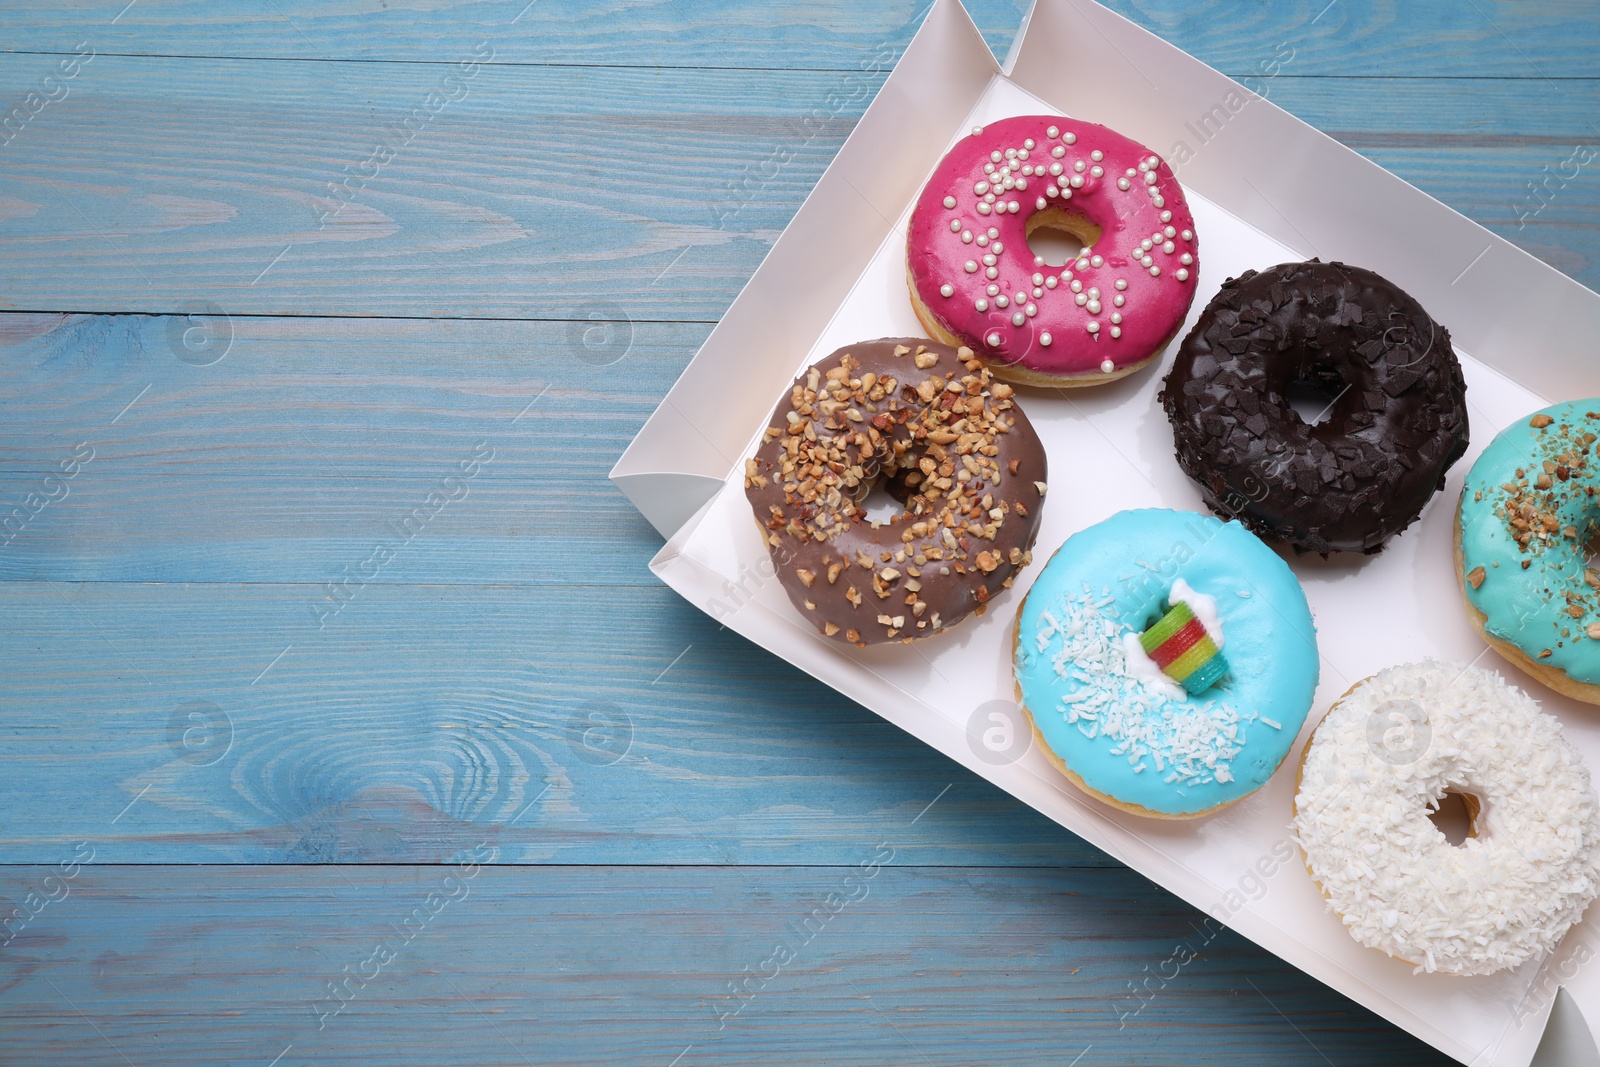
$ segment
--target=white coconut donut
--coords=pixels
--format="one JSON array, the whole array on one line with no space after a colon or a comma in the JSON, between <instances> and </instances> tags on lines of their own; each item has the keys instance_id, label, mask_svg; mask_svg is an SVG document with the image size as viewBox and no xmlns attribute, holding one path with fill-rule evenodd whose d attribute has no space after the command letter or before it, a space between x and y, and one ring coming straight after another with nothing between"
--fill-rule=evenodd
<instances>
[{"instance_id":1,"label":"white coconut donut","mask_svg":"<svg viewBox=\"0 0 1600 1067\"><path fill-rule=\"evenodd\" d=\"M1486 974L1521 964L1552 949L1600 891L1600 813L1587 769L1555 718L1541 712L1535 700L1487 671L1450 663L1426 662L1386 669L1356 684L1327 712L1302 757L1293 824L1309 871L1355 940L1431 972ZM1446 793L1461 794L1474 825L1461 846L1451 845L1428 817Z\"/></svg>"}]
</instances>

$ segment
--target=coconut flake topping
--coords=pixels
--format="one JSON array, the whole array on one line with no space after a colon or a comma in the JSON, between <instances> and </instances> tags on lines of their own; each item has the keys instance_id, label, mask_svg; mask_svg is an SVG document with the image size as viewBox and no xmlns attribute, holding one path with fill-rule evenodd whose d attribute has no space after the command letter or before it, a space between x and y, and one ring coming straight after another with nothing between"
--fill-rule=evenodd
<instances>
[{"instance_id":1,"label":"coconut flake topping","mask_svg":"<svg viewBox=\"0 0 1600 1067\"><path fill-rule=\"evenodd\" d=\"M1600 890L1600 813L1587 769L1555 718L1540 711L1538 703L1491 672L1457 664L1427 662L1387 669L1361 682L1332 708L1316 730L1304 761L1293 826L1312 874L1356 941L1414 964L1419 971L1483 975L1524 963L1553 949ZM1482 804L1476 836L1453 846L1427 816L1446 792L1471 794Z\"/></svg>"},{"instance_id":2,"label":"coconut flake topping","mask_svg":"<svg viewBox=\"0 0 1600 1067\"><path fill-rule=\"evenodd\" d=\"M1245 746L1247 725L1256 715L1245 717L1218 697L1190 698L1163 676L1160 683L1132 669L1124 640L1130 628L1106 610L1114 601L1108 596L1097 600L1087 588L1082 596L1058 603L1055 612L1042 612L1035 640L1037 653L1048 654L1056 673L1071 685L1059 711L1088 738L1104 737L1112 743L1111 754L1126 757L1135 768L1143 761L1170 783L1189 785L1233 781L1231 762Z\"/></svg>"}]
</instances>

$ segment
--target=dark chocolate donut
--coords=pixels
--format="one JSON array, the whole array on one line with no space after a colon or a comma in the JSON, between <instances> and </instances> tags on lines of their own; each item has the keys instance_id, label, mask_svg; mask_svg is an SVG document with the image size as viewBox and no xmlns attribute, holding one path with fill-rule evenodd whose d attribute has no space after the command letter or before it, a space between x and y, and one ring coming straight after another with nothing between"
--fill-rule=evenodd
<instances>
[{"instance_id":1,"label":"dark chocolate donut","mask_svg":"<svg viewBox=\"0 0 1600 1067\"><path fill-rule=\"evenodd\" d=\"M859 646L931 636L978 612L1030 561L1047 487L1044 446L1005 385L965 348L957 349L919 338L891 338L843 347L804 371L775 410L756 454L745 462L745 488L778 577L793 603L823 635ZM879 481L905 510L888 522L872 523L861 505Z\"/></svg>"},{"instance_id":2,"label":"dark chocolate donut","mask_svg":"<svg viewBox=\"0 0 1600 1067\"><path fill-rule=\"evenodd\" d=\"M1263 538L1285 542L1298 552L1379 551L1388 539L1415 521L1469 442L1465 382L1447 332L1408 294L1373 272L1343 263L1311 261L1277 266L1227 281L1182 343L1160 397L1174 431L1177 459L1213 511L1244 524ZM1284 395L1296 386L1314 389L1329 398L1328 418L1308 426Z\"/></svg>"}]
</instances>

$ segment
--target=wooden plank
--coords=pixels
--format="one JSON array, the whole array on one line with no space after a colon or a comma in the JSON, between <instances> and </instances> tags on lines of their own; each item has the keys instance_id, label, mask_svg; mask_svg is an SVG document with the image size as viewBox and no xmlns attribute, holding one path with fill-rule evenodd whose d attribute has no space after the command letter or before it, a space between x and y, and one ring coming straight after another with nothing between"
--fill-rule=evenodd
<instances>
[{"instance_id":1,"label":"wooden plank","mask_svg":"<svg viewBox=\"0 0 1600 1067\"><path fill-rule=\"evenodd\" d=\"M7 47L21 51L65 51L84 40L103 53L407 61L449 60L487 38L503 63L854 69L889 47L896 57L914 31L927 4L900 0L863 5L834 0L808 4L773 4L752 0L710 0L527 6L526 0L456 0L419 5L365 4L330 6L310 0L213 0L205 5L179 0L143 0L119 16L120 4L93 0L24 0L8 5ZM1107 5L1229 74L1252 73L1280 40L1297 47L1307 74L1385 76L1551 77L1591 75L1600 28L1594 0L1487 0L1467 5L1441 0L1388 4L1365 0L1322 0L1266 5L1240 0L1197 6L1178 0L1113 0ZM1025 0L966 0L966 6L993 49L1003 55L1027 6Z\"/></svg>"},{"instance_id":2,"label":"wooden plank","mask_svg":"<svg viewBox=\"0 0 1600 1067\"><path fill-rule=\"evenodd\" d=\"M1227 74L1237 76L1257 74L1279 41L1296 49L1295 73L1323 77L1434 77L1538 79L1594 76L1594 54L1600 43L1600 21L1595 0L1475 0L1464 4L1451 0L1430 0L1393 4L1378 0L1298 0L1292 3L1259 4L1241 0L1199 6L1179 0L1112 0L1106 5Z\"/></svg>"},{"instance_id":3,"label":"wooden plank","mask_svg":"<svg viewBox=\"0 0 1600 1067\"><path fill-rule=\"evenodd\" d=\"M1600 168L1592 161L1600 157L1600 81L1568 82L1559 93L1548 83L1408 80L1338 81L1288 77L1255 83L1268 98L1452 207L1590 287L1600 289ZM1554 101L1560 97L1584 102L1570 109Z\"/></svg>"},{"instance_id":4,"label":"wooden plank","mask_svg":"<svg viewBox=\"0 0 1600 1067\"><path fill-rule=\"evenodd\" d=\"M839 73L514 67L482 68L465 98L447 107L368 182L352 176L348 203L329 190L367 160L410 102L422 102L443 75L432 65L100 58L81 75L82 90L45 109L0 152L0 307L40 311L173 312L207 300L232 313L564 318L603 298L636 320L714 321L731 301L840 144L876 83ZM1529 233L1511 220L1526 186L1593 139L1600 80L1541 82L1462 80L1448 83L1307 79L1282 77L1267 90L1315 124L1339 133L1442 199L1572 268L1580 281L1600 286L1599 183L1590 166L1566 184ZM0 94L29 90L50 57L27 56L0 70ZM805 127L801 117L820 106L831 118ZM780 147L794 160L762 168Z\"/></svg>"},{"instance_id":5,"label":"wooden plank","mask_svg":"<svg viewBox=\"0 0 1600 1067\"><path fill-rule=\"evenodd\" d=\"M476 1064L1071 1064L1339 1063L1415 1066L1449 1061L1124 870L903 869L900 824L889 823L856 840L847 866L832 868L552 868L456 867L105 867L97 859L63 882L53 867L0 869L0 892L13 899L61 892L0 953L0 1019L8 1061L21 1063L266 1065L434 1063L446 1048L453 1062Z\"/></svg>"},{"instance_id":6,"label":"wooden plank","mask_svg":"<svg viewBox=\"0 0 1600 1067\"><path fill-rule=\"evenodd\" d=\"M17 33L7 33L7 48L22 51L61 51L87 38L103 53L419 62L452 58L484 40L494 45L496 62L594 66L678 66L771 69L852 68L898 58L929 6L922 0L890 0L865 6L841 0L779 5L752 0L654 0L557 5L529 4L527 0L456 0L409 6L368 3L331 8L308 0L277 0L268 6L253 0L217 0L202 7L179 0L145 0L113 23L116 7L85 0L66 0L60 5L26 2L16 6ZM1015 0L968 0L967 7L992 47L1003 53L1017 28L1024 7Z\"/></svg>"},{"instance_id":7,"label":"wooden plank","mask_svg":"<svg viewBox=\"0 0 1600 1067\"><path fill-rule=\"evenodd\" d=\"M7 307L35 310L171 311L207 298L233 312L558 318L637 284L632 312L638 318L715 319L823 169L876 87L877 79L852 80L854 98L836 93L847 78L836 72L762 75L757 89L745 71L676 72L484 67L431 119L402 120L426 103L445 77L433 66L120 59L103 55L78 93L42 112L0 152L5 191L0 284ZM46 57L28 57L0 72L0 92L30 90ZM781 145L795 153L785 165L759 169ZM831 101L832 111L804 128L800 118Z\"/></svg>"},{"instance_id":8,"label":"wooden plank","mask_svg":"<svg viewBox=\"0 0 1600 1067\"><path fill-rule=\"evenodd\" d=\"M838 863L885 822L907 823L937 798L939 802L899 838L906 863L1109 864L1096 850L868 712L733 634L665 588L356 585L335 602L325 586L14 582L0 583L6 618L0 640L0 862L48 862L82 837L98 841L107 862L431 862L487 837L509 861L544 863Z\"/></svg>"},{"instance_id":9,"label":"wooden plank","mask_svg":"<svg viewBox=\"0 0 1600 1067\"><path fill-rule=\"evenodd\" d=\"M616 321L541 322L24 315L0 315L0 577L54 580L334 582L382 544L405 542L393 567L368 568L366 581L654 583L644 566L658 544L656 536L606 478L607 471L708 332L706 325ZM617 306L597 301L593 315L623 315Z\"/></svg>"}]
</instances>

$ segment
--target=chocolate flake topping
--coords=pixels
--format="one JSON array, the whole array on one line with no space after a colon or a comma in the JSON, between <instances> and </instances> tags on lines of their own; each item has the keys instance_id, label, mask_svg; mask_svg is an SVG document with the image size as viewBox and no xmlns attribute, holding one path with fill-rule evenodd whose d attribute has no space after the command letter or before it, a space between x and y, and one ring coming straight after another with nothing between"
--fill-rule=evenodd
<instances>
[{"instance_id":1,"label":"chocolate flake topping","mask_svg":"<svg viewBox=\"0 0 1600 1067\"><path fill-rule=\"evenodd\" d=\"M1387 540L1412 523L1468 445L1465 381L1447 332L1402 290L1366 269L1315 260L1250 271L1225 283L1182 344L1160 397L1174 430L1177 458L1215 513L1238 520L1262 537L1288 543L1298 552L1378 552ZM1326 418L1309 425L1291 406L1287 395L1298 386L1328 397Z\"/></svg>"}]
</instances>

